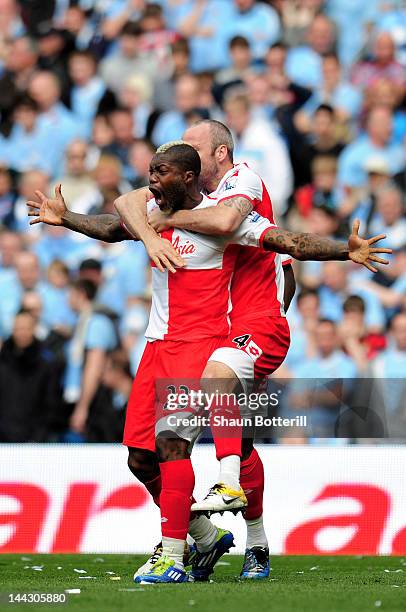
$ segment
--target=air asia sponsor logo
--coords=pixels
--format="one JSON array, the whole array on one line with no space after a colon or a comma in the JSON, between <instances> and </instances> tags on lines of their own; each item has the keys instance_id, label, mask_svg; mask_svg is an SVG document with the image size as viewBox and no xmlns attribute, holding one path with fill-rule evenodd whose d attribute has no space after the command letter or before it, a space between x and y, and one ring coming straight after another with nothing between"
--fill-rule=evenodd
<instances>
[{"instance_id":1,"label":"air asia sponsor logo","mask_svg":"<svg viewBox=\"0 0 406 612\"><path fill-rule=\"evenodd\" d=\"M173 239L172 244L176 251L181 255L190 255L195 253L197 249L195 245L187 239L185 242L181 242L180 236L178 235Z\"/></svg>"},{"instance_id":2,"label":"air asia sponsor logo","mask_svg":"<svg viewBox=\"0 0 406 612\"><path fill-rule=\"evenodd\" d=\"M101 486L96 482L72 482L67 486L64 502L57 516L52 518L53 492L38 484L19 482L1 482L0 487L0 507L4 508L4 502L12 500L12 508L0 510L0 552L36 552L43 533L48 527L51 536L47 552L78 552L82 550L82 543L86 534L91 527L92 520L109 510L133 513L134 529L148 529L150 516L148 495L143 487L135 484L120 486L110 491L100 500ZM388 535L387 529L392 517L392 511L397 503L389 491L381 487L364 482L350 483L333 482L322 487L306 509L311 510L329 502L330 510L317 518L298 523L284 536L283 551L288 554L376 554L380 552L381 543ZM326 530L351 531L344 544L341 539L327 552L320 544L320 538ZM391 537L388 552L400 555L406 554L406 526L402 526ZM339 505L344 499L354 502L358 509L354 512L342 511L332 506L336 501ZM111 522L111 538L120 528L119 514Z\"/></svg>"}]
</instances>

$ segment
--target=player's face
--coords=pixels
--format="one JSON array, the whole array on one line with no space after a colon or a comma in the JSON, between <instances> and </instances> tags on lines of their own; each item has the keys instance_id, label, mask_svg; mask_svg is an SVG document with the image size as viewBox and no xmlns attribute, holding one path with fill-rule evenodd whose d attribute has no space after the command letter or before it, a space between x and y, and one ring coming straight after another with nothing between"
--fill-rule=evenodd
<instances>
[{"instance_id":1,"label":"player's face","mask_svg":"<svg viewBox=\"0 0 406 612\"><path fill-rule=\"evenodd\" d=\"M156 155L151 161L149 172L149 188L155 198L157 205L163 210L176 210L182 207L186 197L187 191L184 174L181 170L172 163L166 161L164 156Z\"/></svg>"},{"instance_id":2,"label":"player's face","mask_svg":"<svg viewBox=\"0 0 406 612\"><path fill-rule=\"evenodd\" d=\"M199 186L202 191L209 191L211 183L218 173L218 169L211 141L211 137L210 126L207 124L201 124L196 126L193 126L186 131L183 136L183 140L194 148L199 154L201 162L201 172L199 178Z\"/></svg>"}]
</instances>

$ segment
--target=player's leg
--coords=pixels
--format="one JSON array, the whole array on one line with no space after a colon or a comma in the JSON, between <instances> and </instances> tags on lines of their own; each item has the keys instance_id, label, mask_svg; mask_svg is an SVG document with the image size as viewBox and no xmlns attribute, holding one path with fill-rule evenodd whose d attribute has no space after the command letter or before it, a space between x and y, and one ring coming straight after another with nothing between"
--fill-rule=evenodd
<instances>
[{"instance_id":1,"label":"player's leg","mask_svg":"<svg viewBox=\"0 0 406 612\"><path fill-rule=\"evenodd\" d=\"M188 581L183 562L187 534L189 525L191 500L195 482L194 473L189 454L189 441L176 438L167 438L162 436L157 438L156 443L160 467L162 487L160 497L161 522L162 534L162 555L150 569L147 573L137 576L136 582L143 583L180 583Z\"/></svg>"},{"instance_id":2,"label":"player's leg","mask_svg":"<svg viewBox=\"0 0 406 612\"><path fill-rule=\"evenodd\" d=\"M261 459L253 444L253 437L247 437L244 434L242 443L241 484L249 503L244 515L247 531L247 537L245 555L242 571L240 577L246 579L268 578L270 570L268 542L263 522L264 467Z\"/></svg>"},{"instance_id":3,"label":"player's leg","mask_svg":"<svg viewBox=\"0 0 406 612\"><path fill-rule=\"evenodd\" d=\"M155 503L159 508L159 499L161 491L161 475L159 465L158 457L156 453L149 450L129 447L128 452L129 450L128 461L128 466L133 475L145 486L152 497Z\"/></svg>"}]
</instances>

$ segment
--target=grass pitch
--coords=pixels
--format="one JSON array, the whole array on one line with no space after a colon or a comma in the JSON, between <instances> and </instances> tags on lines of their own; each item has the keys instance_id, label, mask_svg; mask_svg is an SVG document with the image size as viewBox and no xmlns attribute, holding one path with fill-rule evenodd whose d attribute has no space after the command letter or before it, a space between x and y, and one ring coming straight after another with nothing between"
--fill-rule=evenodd
<instances>
[{"instance_id":1,"label":"grass pitch","mask_svg":"<svg viewBox=\"0 0 406 612\"><path fill-rule=\"evenodd\" d=\"M97 554L58 555L2 554L0 558L0 590L2 594L0 605L2 610L50 609L112 612L123 610L154 612L205 612L209 611L266 612L307 612L406 611L406 559L399 557L287 556L273 558L270 580L254 582L238 582L237 577L240 572L242 557L225 554L216 570L212 583L150 586L136 586L132 580L133 571L147 558L142 556ZM63 593L67 589L80 589L80 593L68 595L67 604L8 604L6 594L11 593Z\"/></svg>"}]
</instances>

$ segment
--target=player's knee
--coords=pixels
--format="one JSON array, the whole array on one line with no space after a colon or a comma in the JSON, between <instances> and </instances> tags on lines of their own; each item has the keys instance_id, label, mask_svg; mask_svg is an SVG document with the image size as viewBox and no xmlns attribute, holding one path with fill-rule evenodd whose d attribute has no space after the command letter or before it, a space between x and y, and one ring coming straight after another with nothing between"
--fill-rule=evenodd
<instances>
[{"instance_id":1,"label":"player's knee","mask_svg":"<svg viewBox=\"0 0 406 612\"><path fill-rule=\"evenodd\" d=\"M158 436L156 440L156 445L159 462L163 463L165 462L186 459L190 458L189 447L189 442L179 438L167 438Z\"/></svg>"},{"instance_id":2,"label":"player's knee","mask_svg":"<svg viewBox=\"0 0 406 612\"><path fill-rule=\"evenodd\" d=\"M128 462L128 466L133 475L142 482L148 482L160 474L158 459L156 453L143 449L129 448Z\"/></svg>"}]
</instances>

